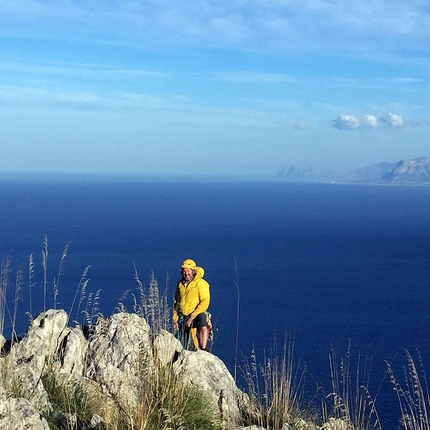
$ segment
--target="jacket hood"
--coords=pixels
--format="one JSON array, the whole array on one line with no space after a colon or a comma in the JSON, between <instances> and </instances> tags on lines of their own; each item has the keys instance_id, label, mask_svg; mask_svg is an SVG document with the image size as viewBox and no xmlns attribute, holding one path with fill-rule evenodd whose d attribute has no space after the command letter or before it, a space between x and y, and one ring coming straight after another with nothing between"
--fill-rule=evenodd
<instances>
[{"instance_id":1,"label":"jacket hood","mask_svg":"<svg viewBox=\"0 0 430 430\"><path fill-rule=\"evenodd\" d=\"M196 266L196 273L195 278L203 278L204 274L205 273L203 268L198 266Z\"/></svg>"}]
</instances>

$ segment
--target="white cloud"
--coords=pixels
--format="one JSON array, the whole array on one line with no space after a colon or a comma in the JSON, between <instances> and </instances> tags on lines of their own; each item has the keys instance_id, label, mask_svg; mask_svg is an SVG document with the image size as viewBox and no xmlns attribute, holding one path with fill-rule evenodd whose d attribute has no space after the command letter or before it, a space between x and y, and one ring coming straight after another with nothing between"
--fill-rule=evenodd
<instances>
[{"instance_id":1,"label":"white cloud","mask_svg":"<svg viewBox=\"0 0 430 430\"><path fill-rule=\"evenodd\" d=\"M389 127L393 127L397 128L404 127L405 123L401 115L395 114L394 114L390 112L387 116L383 117L380 118L380 122Z\"/></svg>"},{"instance_id":2,"label":"white cloud","mask_svg":"<svg viewBox=\"0 0 430 430\"><path fill-rule=\"evenodd\" d=\"M337 128L341 130L348 130L357 129L361 128L361 122L359 118L353 115L341 114L334 120L333 121L333 127Z\"/></svg>"},{"instance_id":3,"label":"white cloud","mask_svg":"<svg viewBox=\"0 0 430 430\"><path fill-rule=\"evenodd\" d=\"M334 120L332 122L333 127L342 130L350 130L370 128L376 128L380 125L382 125L386 128L403 128L407 126L414 127L430 126L430 118L415 118L408 120L403 119L402 115L389 112L386 116L380 117L378 120L375 115L368 114L361 118L354 115L341 114Z\"/></svg>"},{"instance_id":4,"label":"white cloud","mask_svg":"<svg viewBox=\"0 0 430 430\"><path fill-rule=\"evenodd\" d=\"M375 116L373 115L365 115L363 119L361 120L361 124L363 128L374 128L378 127L378 122Z\"/></svg>"}]
</instances>

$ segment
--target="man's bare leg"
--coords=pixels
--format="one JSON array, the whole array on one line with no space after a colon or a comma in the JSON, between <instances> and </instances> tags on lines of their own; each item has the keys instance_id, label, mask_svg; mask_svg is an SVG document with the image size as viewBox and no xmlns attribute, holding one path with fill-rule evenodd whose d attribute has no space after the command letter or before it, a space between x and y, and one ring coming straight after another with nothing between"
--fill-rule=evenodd
<instances>
[{"instance_id":1,"label":"man's bare leg","mask_svg":"<svg viewBox=\"0 0 430 430\"><path fill-rule=\"evenodd\" d=\"M201 349L206 349L207 345L208 337L208 328L206 325L199 330L198 337L199 341L199 345Z\"/></svg>"}]
</instances>

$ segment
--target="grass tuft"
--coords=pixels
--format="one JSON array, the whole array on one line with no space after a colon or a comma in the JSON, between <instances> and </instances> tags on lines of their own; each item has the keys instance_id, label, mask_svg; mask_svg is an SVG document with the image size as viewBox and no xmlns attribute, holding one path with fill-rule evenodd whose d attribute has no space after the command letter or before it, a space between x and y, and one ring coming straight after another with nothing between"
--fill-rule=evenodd
<instances>
[{"instance_id":1,"label":"grass tuft","mask_svg":"<svg viewBox=\"0 0 430 430\"><path fill-rule=\"evenodd\" d=\"M184 383L174 371L171 365L158 367L154 372L145 375L142 386L142 391L139 404L132 416L135 427L141 430L190 430L195 429L220 430L219 412L210 402L203 391L189 383Z\"/></svg>"},{"instance_id":2,"label":"grass tuft","mask_svg":"<svg viewBox=\"0 0 430 430\"><path fill-rule=\"evenodd\" d=\"M46 311L47 309L47 282L48 260L48 239L46 235L45 235L43 240L42 251L41 250L42 257L43 279L43 310Z\"/></svg>"},{"instance_id":3,"label":"grass tuft","mask_svg":"<svg viewBox=\"0 0 430 430\"><path fill-rule=\"evenodd\" d=\"M136 265L134 263L135 277L139 294L139 297L134 296L134 312L146 320L152 329L153 334L159 333L161 329L170 331L171 327L171 309L168 304L168 278L163 292L161 294L157 278L151 270L150 280L147 288L140 279Z\"/></svg>"},{"instance_id":4,"label":"grass tuft","mask_svg":"<svg viewBox=\"0 0 430 430\"><path fill-rule=\"evenodd\" d=\"M352 361L351 344L349 343L347 349L346 355L338 361L336 352L333 346L330 356L330 363L332 386L332 391L326 398L326 402L323 408L323 421L328 422L333 418L339 422L343 422L347 430L382 430L375 403L376 399L372 397L368 390L371 364L371 361L367 356L363 361L359 353L356 362Z\"/></svg>"},{"instance_id":5,"label":"grass tuft","mask_svg":"<svg viewBox=\"0 0 430 430\"><path fill-rule=\"evenodd\" d=\"M304 389L303 385L305 373L305 369L294 365L294 343L292 338L289 334L284 341L283 352L279 356L275 350L271 357L266 357L263 364L258 363L255 348L251 355L251 361L245 361L244 374L247 384L247 391L256 412L253 417L249 417L253 423L268 429L279 430L285 428L286 423L292 425L305 416L309 417L304 406L304 400L303 395Z\"/></svg>"},{"instance_id":6,"label":"grass tuft","mask_svg":"<svg viewBox=\"0 0 430 430\"><path fill-rule=\"evenodd\" d=\"M430 396L422 359L418 350L417 357L418 365L408 350L405 350L407 364L403 369L404 385L402 386L396 378L391 364L387 362L388 373L398 400L399 405L401 412L401 425L406 430L430 430L429 414L430 412Z\"/></svg>"}]
</instances>

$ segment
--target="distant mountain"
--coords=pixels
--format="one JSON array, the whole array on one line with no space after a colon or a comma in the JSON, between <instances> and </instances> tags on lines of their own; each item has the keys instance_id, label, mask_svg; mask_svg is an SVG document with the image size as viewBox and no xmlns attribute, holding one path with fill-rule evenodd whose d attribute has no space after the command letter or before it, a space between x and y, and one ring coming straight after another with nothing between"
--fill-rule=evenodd
<instances>
[{"instance_id":1,"label":"distant mountain","mask_svg":"<svg viewBox=\"0 0 430 430\"><path fill-rule=\"evenodd\" d=\"M343 175L342 174L342 179L355 180L378 180L389 173L396 167L398 163L381 162L376 164L365 167L355 169L350 171Z\"/></svg>"},{"instance_id":2,"label":"distant mountain","mask_svg":"<svg viewBox=\"0 0 430 430\"><path fill-rule=\"evenodd\" d=\"M402 160L396 163L384 162L379 163L365 167L355 169L345 172L338 172L316 171L313 167L301 168L294 166L286 167L277 173L280 178L292 181L325 181L348 182L411 183L430 183L430 157L423 156L418 158L410 160Z\"/></svg>"},{"instance_id":3,"label":"distant mountain","mask_svg":"<svg viewBox=\"0 0 430 430\"><path fill-rule=\"evenodd\" d=\"M290 166L285 168L278 172L278 176L285 177L283 178L298 179L311 179L319 176L319 174L318 173L314 171L313 167L312 167L301 169L293 165Z\"/></svg>"},{"instance_id":4,"label":"distant mountain","mask_svg":"<svg viewBox=\"0 0 430 430\"><path fill-rule=\"evenodd\" d=\"M402 160L397 163L394 169L382 176L381 180L385 181L398 183L409 182L419 183L426 182L430 182L430 157L423 156L418 158L410 160Z\"/></svg>"},{"instance_id":5,"label":"distant mountain","mask_svg":"<svg viewBox=\"0 0 430 430\"><path fill-rule=\"evenodd\" d=\"M304 181L310 182L321 181L330 181L339 176L339 175L332 171L325 171L317 170L312 167L303 168L299 168L293 165L292 165L282 169L282 170L277 173L277 177L291 181L303 182Z\"/></svg>"}]
</instances>

